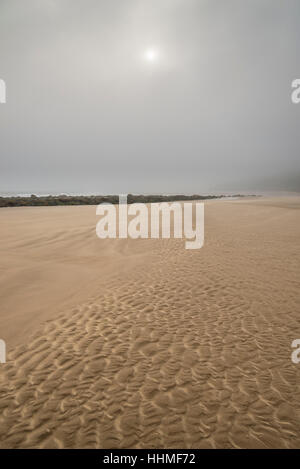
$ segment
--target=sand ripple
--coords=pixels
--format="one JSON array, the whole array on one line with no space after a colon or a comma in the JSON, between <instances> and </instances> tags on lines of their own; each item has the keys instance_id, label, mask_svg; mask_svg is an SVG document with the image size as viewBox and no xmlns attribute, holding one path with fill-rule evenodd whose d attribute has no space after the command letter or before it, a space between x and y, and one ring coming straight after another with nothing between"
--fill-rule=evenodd
<instances>
[{"instance_id":1,"label":"sand ripple","mask_svg":"<svg viewBox=\"0 0 300 469\"><path fill-rule=\"evenodd\" d=\"M299 238L299 212L275 207L258 209L254 204L225 204L213 205L207 212L206 246L200 251L186 251L181 240L147 241L130 241L123 248L124 259L130 255L131 243L138 243L139 261L124 272L114 271L105 290L66 310L39 325L30 340L18 345L9 353L8 363L0 368L0 448L165 448L203 448L300 447L300 366L290 363L291 341L300 336L299 295L299 254L295 248L295 240ZM143 252L148 253L143 262Z\"/></svg>"}]
</instances>

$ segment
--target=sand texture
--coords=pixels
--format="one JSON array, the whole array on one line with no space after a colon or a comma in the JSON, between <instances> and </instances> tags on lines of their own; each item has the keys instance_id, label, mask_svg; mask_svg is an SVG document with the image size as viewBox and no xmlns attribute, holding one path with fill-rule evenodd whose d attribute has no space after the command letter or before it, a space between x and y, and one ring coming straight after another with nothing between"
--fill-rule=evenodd
<instances>
[{"instance_id":1,"label":"sand texture","mask_svg":"<svg viewBox=\"0 0 300 469\"><path fill-rule=\"evenodd\" d=\"M0 282L0 337L7 343L7 364L0 364L0 448L300 448L300 366L291 362L291 342L300 337L300 209L300 197L209 201L205 206L205 244L202 249L190 251L184 248L184 240L99 240L95 233L96 218L95 207L50 207L1 209Z\"/></svg>"}]
</instances>

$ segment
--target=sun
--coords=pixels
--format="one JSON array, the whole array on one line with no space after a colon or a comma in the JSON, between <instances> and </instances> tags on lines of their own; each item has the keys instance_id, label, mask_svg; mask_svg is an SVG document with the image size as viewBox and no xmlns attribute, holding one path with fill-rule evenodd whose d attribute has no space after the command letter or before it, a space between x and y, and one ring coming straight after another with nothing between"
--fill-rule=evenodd
<instances>
[{"instance_id":1,"label":"sun","mask_svg":"<svg viewBox=\"0 0 300 469\"><path fill-rule=\"evenodd\" d=\"M148 62L155 62L158 58L159 55L157 50L153 48L148 48L144 53L144 59Z\"/></svg>"}]
</instances>

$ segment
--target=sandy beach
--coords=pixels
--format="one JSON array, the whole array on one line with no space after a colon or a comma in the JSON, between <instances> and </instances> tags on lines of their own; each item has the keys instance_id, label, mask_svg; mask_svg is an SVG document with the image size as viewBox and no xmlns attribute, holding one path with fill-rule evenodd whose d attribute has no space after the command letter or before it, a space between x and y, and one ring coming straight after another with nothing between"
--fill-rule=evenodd
<instances>
[{"instance_id":1,"label":"sandy beach","mask_svg":"<svg viewBox=\"0 0 300 469\"><path fill-rule=\"evenodd\" d=\"M96 206L4 208L0 210L1 235L0 300L0 338L7 342L7 364L0 364L0 448L300 448L300 366L291 362L291 342L300 337L300 250L300 197L262 198L205 202L205 243L202 249L190 251L184 248L184 240L175 239L163 240L101 240L96 237Z\"/></svg>"}]
</instances>

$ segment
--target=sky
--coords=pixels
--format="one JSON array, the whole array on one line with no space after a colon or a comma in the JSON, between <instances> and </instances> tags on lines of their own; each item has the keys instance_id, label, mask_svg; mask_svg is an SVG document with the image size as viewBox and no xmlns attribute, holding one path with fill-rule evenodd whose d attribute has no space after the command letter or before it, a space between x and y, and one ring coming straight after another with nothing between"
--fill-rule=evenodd
<instances>
[{"instance_id":1,"label":"sky","mask_svg":"<svg viewBox=\"0 0 300 469\"><path fill-rule=\"evenodd\" d=\"M300 191L300 106L291 102L291 82L300 76L300 0L25 0L0 0L0 79L6 80L7 102L0 105L0 192L35 193L199 193L275 190Z\"/></svg>"}]
</instances>

